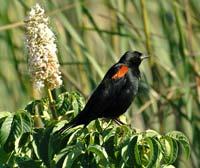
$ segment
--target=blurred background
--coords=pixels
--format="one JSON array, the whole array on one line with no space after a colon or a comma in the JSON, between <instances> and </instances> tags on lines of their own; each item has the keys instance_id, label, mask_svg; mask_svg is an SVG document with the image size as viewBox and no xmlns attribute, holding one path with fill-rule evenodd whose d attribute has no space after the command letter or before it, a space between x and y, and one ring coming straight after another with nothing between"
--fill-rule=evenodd
<instances>
[{"instance_id":1,"label":"blurred background","mask_svg":"<svg viewBox=\"0 0 200 168\"><path fill-rule=\"evenodd\" d=\"M56 36L56 40L58 48L58 56L61 66L64 84L57 92L77 90L87 99L91 92L98 84L110 66L116 62L122 54L128 50L137 50L150 55L150 60L142 62L141 69L142 72L139 93L128 113L126 113L128 123L134 127L142 130L149 129L154 129L162 134L172 130L178 130L184 132L190 140L192 149L191 157L187 160L181 155L177 162L177 167L187 167L200 168L200 162L200 91L200 4L198 0L91 0L50 0L46 1L42 0L0 0L0 98L0 111L15 111L20 108L24 108L27 103L32 100L32 93L31 84L27 69L27 53L24 40L24 29L23 21L31 7L37 2L41 4L49 18L50 24Z\"/></svg>"}]
</instances>

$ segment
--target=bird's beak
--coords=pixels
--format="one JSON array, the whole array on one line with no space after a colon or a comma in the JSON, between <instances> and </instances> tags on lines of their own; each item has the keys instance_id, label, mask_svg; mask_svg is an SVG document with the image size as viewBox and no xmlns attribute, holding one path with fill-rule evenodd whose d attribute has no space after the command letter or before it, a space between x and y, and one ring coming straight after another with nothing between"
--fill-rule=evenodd
<instances>
[{"instance_id":1,"label":"bird's beak","mask_svg":"<svg viewBox=\"0 0 200 168\"><path fill-rule=\"evenodd\" d=\"M149 58L149 56L145 55L143 55L139 58L141 58L141 60Z\"/></svg>"}]
</instances>

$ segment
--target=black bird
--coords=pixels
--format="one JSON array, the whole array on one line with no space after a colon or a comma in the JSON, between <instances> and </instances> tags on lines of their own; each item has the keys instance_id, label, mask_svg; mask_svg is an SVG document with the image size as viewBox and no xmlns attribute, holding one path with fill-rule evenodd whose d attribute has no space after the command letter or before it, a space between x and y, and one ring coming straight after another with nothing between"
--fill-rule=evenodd
<instances>
[{"instance_id":1,"label":"black bird","mask_svg":"<svg viewBox=\"0 0 200 168\"><path fill-rule=\"evenodd\" d=\"M138 91L138 88L140 76L139 64L140 65L143 59L148 58L141 53L137 51L132 52L128 51L121 57L119 61L110 68L106 74L101 82L95 90L89 99L84 108L74 119L62 127L58 132L61 133L65 130L82 124L86 126L93 120L100 118L117 119L121 115L126 112L126 111L131 104Z\"/></svg>"}]
</instances>

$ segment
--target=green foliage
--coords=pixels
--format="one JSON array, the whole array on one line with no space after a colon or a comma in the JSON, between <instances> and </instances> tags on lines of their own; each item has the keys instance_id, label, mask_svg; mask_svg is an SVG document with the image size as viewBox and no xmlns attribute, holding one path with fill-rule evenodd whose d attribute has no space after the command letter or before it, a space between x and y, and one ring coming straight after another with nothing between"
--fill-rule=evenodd
<instances>
[{"instance_id":1,"label":"green foliage","mask_svg":"<svg viewBox=\"0 0 200 168\"><path fill-rule=\"evenodd\" d=\"M80 126L70 129L66 132L59 135L54 133L63 126L64 121L52 121L49 111L47 107L48 99L43 99L30 102L25 109L15 113L5 112L0 112L0 155L1 153L0 165L4 167L21 167L19 168L32 167L36 168L43 167L68 167L66 168L75 167L137 167L135 168L144 167L168 167L176 161L179 147L178 146L179 142L185 150L187 158L189 156L190 150L189 142L183 133L176 131L169 132L165 135L161 135L155 131L151 130L144 131L135 130L126 125L119 126L112 122L107 123L101 120L93 121L87 128L83 128ZM60 116L64 115L66 119L73 118L75 113L77 113L83 108L84 100L77 92L67 92L59 95L55 102L57 112ZM45 112L49 115L44 115L42 120L45 123L43 128L35 128L33 124L34 122L33 112L39 104L41 111L40 110L41 117Z\"/></svg>"}]
</instances>

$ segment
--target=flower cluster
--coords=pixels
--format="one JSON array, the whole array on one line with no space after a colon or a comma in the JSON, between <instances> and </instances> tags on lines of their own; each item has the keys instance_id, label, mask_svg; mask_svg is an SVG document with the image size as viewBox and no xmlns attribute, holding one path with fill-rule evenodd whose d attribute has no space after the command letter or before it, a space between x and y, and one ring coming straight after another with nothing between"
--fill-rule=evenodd
<instances>
[{"instance_id":1,"label":"flower cluster","mask_svg":"<svg viewBox=\"0 0 200 168\"><path fill-rule=\"evenodd\" d=\"M38 88L39 89L44 87L45 86L49 89L53 89L58 87L62 84L61 73L59 70L59 64L57 56L57 48L55 42L55 36L48 26L48 19L45 15L44 13L44 9L41 8L39 4L36 4L31 10L29 14L25 20L26 38L26 42L29 56L28 61L29 72L33 82L34 87Z\"/></svg>"}]
</instances>

